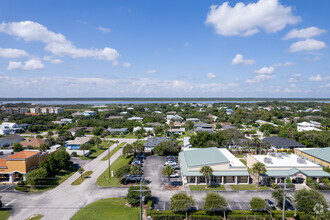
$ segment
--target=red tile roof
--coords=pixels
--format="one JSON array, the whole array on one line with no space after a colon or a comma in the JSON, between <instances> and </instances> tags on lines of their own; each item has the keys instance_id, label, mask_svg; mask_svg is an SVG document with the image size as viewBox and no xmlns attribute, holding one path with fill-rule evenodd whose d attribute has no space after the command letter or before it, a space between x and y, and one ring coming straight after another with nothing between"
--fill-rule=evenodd
<instances>
[{"instance_id":1,"label":"red tile roof","mask_svg":"<svg viewBox=\"0 0 330 220\"><path fill-rule=\"evenodd\" d=\"M7 159L26 159L32 156L39 154L39 152L37 151L23 151L19 152L10 156L7 157Z\"/></svg>"},{"instance_id":2,"label":"red tile roof","mask_svg":"<svg viewBox=\"0 0 330 220\"><path fill-rule=\"evenodd\" d=\"M7 167L6 159L1 158L0 161L0 167Z\"/></svg>"}]
</instances>

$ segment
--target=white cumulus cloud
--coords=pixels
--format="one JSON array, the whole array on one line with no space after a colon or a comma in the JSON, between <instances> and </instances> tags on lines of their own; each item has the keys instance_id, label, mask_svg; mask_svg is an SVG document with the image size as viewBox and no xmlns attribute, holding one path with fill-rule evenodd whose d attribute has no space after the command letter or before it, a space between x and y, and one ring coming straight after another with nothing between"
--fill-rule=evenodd
<instances>
[{"instance_id":1,"label":"white cumulus cloud","mask_svg":"<svg viewBox=\"0 0 330 220\"><path fill-rule=\"evenodd\" d=\"M14 22L4 23L4 22L0 24L0 32L6 33L12 36L18 37L23 39L26 41L37 41L42 42L46 44L45 50L50 51L53 55L58 56L69 56L73 58L85 58L89 57L97 59L115 62L119 58L119 53L115 49L108 47L102 49L92 48L91 49L77 48L71 41L67 40L65 36L59 33L56 33L47 29L46 27L38 23L31 21L22 21L20 22Z\"/></svg>"},{"instance_id":2,"label":"white cumulus cloud","mask_svg":"<svg viewBox=\"0 0 330 220\"><path fill-rule=\"evenodd\" d=\"M326 33L326 30L318 28L319 27L308 27L310 28L300 29L294 29L287 33L285 37L283 39L285 40L297 38L301 38L304 39L313 37L318 36L324 33Z\"/></svg>"},{"instance_id":3,"label":"white cumulus cloud","mask_svg":"<svg viewBox=\"0 0 330 220\"><path fill-rule=\"evenodd\" d=\"M124 62L122 65L122 67L128 68L131 67L131 64L127 62Z\"/></svg>"},{"instance_id":4,"label":"white cumulus cloud","mask_svg":"<svg viewBox=\"0 0 330 220\"><path fill-rule=\"evenodd\" d=\"M24 50L20 49L6 48L0 48L0 57L9 58L13 58L24 57L28 56L28 53Z\"/></svg>"},{"instance_id":5,"label":"white cumulus cloud","mask_svg":"<svg viewBox=\"0 0 330 220\"><path fill-rule=\"evenodd\" d=\"M315 76L311 76L309 79L309 81L319 82L326 81L330 79L330 76L326 77L323 77L319 74Z\"/></svg>"},{"instance_id":6,"label":"white cumulus cloud","mask_svg":"<svg viewBox=\"0 0 330 220\"><path fill-rule=\"evenodd\" d=\"M293 15L291 7L282 5L278 0L259 0L258 2L245 5L242 1L238 3L233 7L229 6L229 2L225 2L221 5L212 5L206 19L205 23L214 27L217 34L227 36L232 36L236 35L247 36L253 35L262 30L266 31L268 33L273 33L282 30L288 25L292 25L298 23L302 18Z\"/></svg>"},{"instance_id":7,"label":"white cumulus cloud","mask_svg":"<svg viewBox=\"0 0 330 220\"><path fill-rule=\"evenodd\" d=\"M207 74L207 78L211 79L216 78L216 75L214 73L210 72Z\"/></svg>"},{"instance_id":8,"label":"white cumulus cloud","mask_svg":"<svg viewBox=\"0 0 330 220\"><path fill-rule=\"evenodd\" d=\"M275 72L275 68L272 66L268 67L262 67L261 69L253 71L257 74L266 75L273 74Z\"/></svg>"},{"instance_id":9,"label":"white cumulus cloud","mask_svg":"<svg viewBox=\"0 0 330 220\"><path fill-rule=\"evenodd\" d=\"M10 70L36 70L43 69L45 67L43 63L39 60L35 59L31 59L23 63L21 62L10 61L8 66L7 69Z\"/></svg>"},{"instance_id":10,"label":"white cumulus cloud","mask_svg":"<svg viewBox=\"0 0 330 220\"><path fill-rule=\"evenodd\" d=\"M307 39L305 40L299 41L294 43L289 47L288 51L291 52L309 51L320 50L325 48L328 46L322 41L321 41L313 39Z\"/></svg>"},{"instance_id":11,"label":"white cumulus cloud","mask_svg":"<svg viewBox=\"0 0 330 220\"><path fill-rule=\"evenodd\" d=\"M150 74L153 74L157 72L157 70L153 69L152 70L148 70L144 73Z\"/></svg>"},{"instance_id":12,"label":"white cumulus cloud","mask_svg":"<svg viewBox=\"0 0 330 220\"><path fill-rule=\"evenodd\" d=\"M111 29L100 26L99 28L98 26L98 30L104 33L108 33L112 32Z\"/></svg>"},{"instance_id":13,"label":"white cumulus cloud","mask_svg":"<svg viewBox=\"0 0 330 220\"><path fill-rule=\"evenodd\" d=\"M255 60L249 59L244 59L243 55L239 54L235 54L237 55L232 59L232 65L251 65L255 63Z\"/></svg>"},{"instance_id":14,"label":"white cumulus cloud","mask_svg":"<svg viewBox=\"0 0 330 220\"><path fill-rule=\"evenodd\" d=\"M273 78L275 76L273 75L256 75L256 76L250 79L247 79L246 82L249 83L249 84L262 82Z\"/></svg>"},{"instance_id":15,"label":"white cumulus cloud","mask_svg":"<svg viewBox=\"0 0 330 220\"><path fill-rule=\"evenodd\" d=\"M301 74L299 73L295 74L293 76L288 79L288 82L293 83L299 82L300 80Z\"/></svg>"},{"instance_id":16,"label":"white cumulus cloud","mask_svg":"<svg viewBox=\"0 0 330 220\"><path fill-rule=\"evenodd\" d=\"M275 67L284 67L296 65L296 63L292 62L287 62L283 63L279 63L272 65Z\"/></svg>"}]
</instances>

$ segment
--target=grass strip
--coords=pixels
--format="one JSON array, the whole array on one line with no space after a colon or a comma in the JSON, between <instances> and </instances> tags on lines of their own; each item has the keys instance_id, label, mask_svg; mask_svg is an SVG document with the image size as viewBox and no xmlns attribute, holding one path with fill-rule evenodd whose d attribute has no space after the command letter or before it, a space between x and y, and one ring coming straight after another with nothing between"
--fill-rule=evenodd
<instances>
[{"instance_id":1,"label":"grass strip","mask_svg":"<svg viewBox=\"0 0 330 220\"><path fill-rule=\"evenodd\" d=\"M87 179L93 172L94 171L87 171L85 172L72 183L71 185L79 185Z\"/></svg>"},{"instance_id":2,"label":"grass strip","mask_svg":"<svg viewBox=\"0 0 330 220\"><path fill-rule=\"evenodd\" d=\"M110 153L110 157L111 157L121 148L127 143L125 142L120 143L118 146L115 146L117 147L113 149ZM108 160L109 156L109 154L108 154L101 159L103 161Z\"/></svg>"}]
</instances>

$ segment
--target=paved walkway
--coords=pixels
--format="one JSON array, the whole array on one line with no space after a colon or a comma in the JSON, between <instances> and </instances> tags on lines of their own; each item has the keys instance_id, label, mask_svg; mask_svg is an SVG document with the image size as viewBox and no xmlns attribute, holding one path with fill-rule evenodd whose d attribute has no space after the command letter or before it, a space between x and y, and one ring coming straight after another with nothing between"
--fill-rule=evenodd
<instances>
[{"instance_id":1,"label":"paved walkway","mask_svg":"<svg viewBox=\"0 0 330 220\"><path fill-rule=\"evenodd\" d=\"M222 185L224 186L226 191L233 191L231 187L229 186L231 185L226 184Z\"/></svg>"}]
</instances>

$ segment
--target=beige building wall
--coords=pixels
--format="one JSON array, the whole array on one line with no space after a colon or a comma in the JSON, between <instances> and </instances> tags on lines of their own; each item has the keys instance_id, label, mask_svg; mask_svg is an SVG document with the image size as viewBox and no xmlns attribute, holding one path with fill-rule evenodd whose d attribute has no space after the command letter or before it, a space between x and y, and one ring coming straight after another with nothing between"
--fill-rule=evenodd
<instances>
[{"instance_id":1,"label":"beige building wall","mask_svg":"<svg viewBox=\"0 0 330 220\"><path fill-rule=\"evenodd\" d=\"M298 149L295 149L294 153L297 154L298 154L302 157L306 157L308 160L312 160L314 163L318 163L322 166L330 167L330 163L329 163L325 161L310 155L306 153L305 152Z\"/></svg>"},{"instance_id":2,"label":"beige building wall","mask_svg":"<svg viewBox=\"0 0 330 220\"><path fill-rule=\"evenodd\" d=\"M253 164L258 162L256 159L249 154L247 154L247 167L252 168Z\"/></svg>"}]
</instances>

